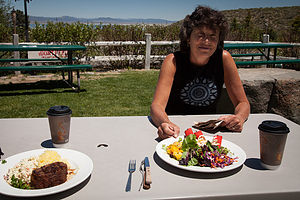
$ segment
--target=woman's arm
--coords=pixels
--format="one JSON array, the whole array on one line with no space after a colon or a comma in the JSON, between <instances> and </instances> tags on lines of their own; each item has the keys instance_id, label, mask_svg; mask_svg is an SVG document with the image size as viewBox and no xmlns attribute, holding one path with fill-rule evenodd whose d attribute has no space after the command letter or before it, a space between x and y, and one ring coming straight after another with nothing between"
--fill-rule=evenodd
<instances>
[{"instance_id":1,"label":"woman's arm","mask_svg":"<svg viewBox=\"0 0 300 200\"><path fill-rule=\"evenodd\" d=\"M241 131L244 123L248 117L250 112L250 105L248 101L242 84L238 73L236 65L230 53L224 50L223 53L223 60L224 76L224 80L227 91L228 94L235 108L234 113L234 115L224 116L223 115L220 119L224 120L223 125L225 126L229 129L235 131Z\"/></svg>"},{"instance_id":2,"label":"woman's arm","mask_svg":"<svg viewBox=\"0 0 300 200\"><path fill-rule=\"evenodd\" d=\"M152 120L154 123L158 128L158 133L159 135L162 139L173 136L176 137L178 136L180 131L179 127L171 122L168 117L165 111L166 106L168 101L176 70L174 54L169 54L165 59L161 67L160 73L153 100L151 106L150 111L151 109L151 116Z\"/></svg>"}]
</instances>

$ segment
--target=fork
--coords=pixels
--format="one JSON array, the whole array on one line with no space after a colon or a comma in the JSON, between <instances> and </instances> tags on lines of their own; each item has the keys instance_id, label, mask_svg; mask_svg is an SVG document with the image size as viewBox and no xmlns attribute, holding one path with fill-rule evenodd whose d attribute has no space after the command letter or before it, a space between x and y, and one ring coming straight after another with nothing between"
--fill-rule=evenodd
<instances>
[{"instance_id":1,"label":"fork","mask_svg":"<svg viewBox=\"0 0 300 200\"><path fill-rule=\"evenodd\" d=\"M128 169L129 175L126 187L126 192L129 192L131 189L131 184L132 174L136 169L136 160L130 160Z\"/></svg>"},{"instance_id":2,"label":"fork","mask_svg":"<svg viewBox=\"0 0 300 200\"><path fill-rule=\"evenodd\" d=\"M220 124L224 121L222 120L218 120L220 121L216 121L215 126L212 128L215 129L220 126Z\"/></svg>"}]
</instances>

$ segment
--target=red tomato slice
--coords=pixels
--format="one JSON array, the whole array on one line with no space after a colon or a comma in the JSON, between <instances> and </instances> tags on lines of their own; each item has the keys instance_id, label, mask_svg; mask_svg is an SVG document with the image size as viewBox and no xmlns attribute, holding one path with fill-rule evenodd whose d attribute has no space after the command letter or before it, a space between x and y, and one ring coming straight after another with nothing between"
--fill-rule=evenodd
<instances>
[{"instance_id":1,"label":"red tomato slice","mask_svg":"<svg viewBox=\"0 0 300 200\"><path fill-rule=\"evenodd\" d=\"M213 141L211 142L215 145L218 145L220 149L222 141L222 136L218 135L217 135L213 137Z\"/></svg>"},{"instance_id":2,"label":"red tomato slice","mask_svg":"<svg viewBox=\"0 0 300 200\"><path fill-rule=\"evenodd\" d=\"M203 135L202 131L200 130L194 133L197 139L199 138L199 136Z\"/></svg>"},{"instance_id":3,"label":"red tomato slice","mask_svg":"<svg viewBox=\"0 0 300 200\"><path fill-rule=\"evenodd\" d=\"M185 131L185 136L187 136L191 134L194 134L192 128L190 128Z\"/></svg>"}]
</instances>

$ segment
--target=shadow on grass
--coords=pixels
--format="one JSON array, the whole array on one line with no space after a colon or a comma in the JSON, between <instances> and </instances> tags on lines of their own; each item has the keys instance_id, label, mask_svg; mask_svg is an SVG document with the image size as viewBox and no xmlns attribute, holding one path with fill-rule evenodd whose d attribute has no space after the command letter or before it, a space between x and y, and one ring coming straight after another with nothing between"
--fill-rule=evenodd
<instances>
[{"instance_id":1,"label":"shadow on grass","mask_svg":"<svg viewBox=\"0 0 300 200\"><path fill-rule=\"evenodd\" d=\"M24 83L4 84L0 85L0 96L9 96L28 95L44 94L49 93L63 93L74 92L78 92L77 90L73 90L65 81L61 80L48 80L44 81L39 81L32 83ZM81 88L80 92L85 92L86 90ZM55 90L59 88L60 90ZM35 91L30 91L30 90L34 90ZM63 90L62 91L61 89L65 89Z\"/></svg>"}]
</instances>

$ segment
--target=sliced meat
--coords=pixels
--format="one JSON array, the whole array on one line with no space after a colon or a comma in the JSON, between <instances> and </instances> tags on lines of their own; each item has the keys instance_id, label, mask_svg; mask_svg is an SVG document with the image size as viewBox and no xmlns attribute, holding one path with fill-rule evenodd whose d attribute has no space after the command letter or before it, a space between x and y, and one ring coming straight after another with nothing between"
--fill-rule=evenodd
<instances>
[{"instance_id":1,"label":"sliced meat","mask_svg":"<svg viewBox=\"0 0 300 200\"><path fill-rule=\"evenodd\" d=\"M44 166L40 168L34 169L31 176L31 183L30 183L33 188L38 189L46 188L55 186L63 183L66 182L67 178L67 166L65 163L61 162L54 162L56 163L49 164Z\"/></svg>"}]
</instances>

